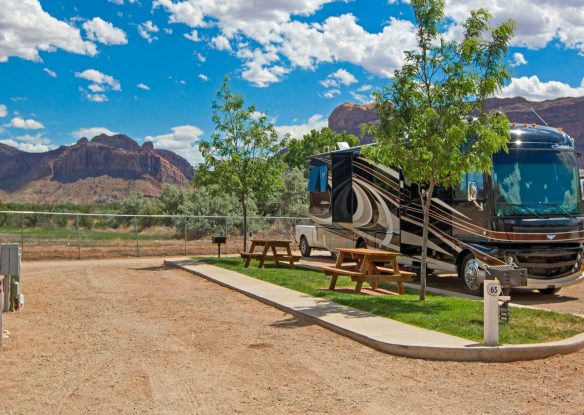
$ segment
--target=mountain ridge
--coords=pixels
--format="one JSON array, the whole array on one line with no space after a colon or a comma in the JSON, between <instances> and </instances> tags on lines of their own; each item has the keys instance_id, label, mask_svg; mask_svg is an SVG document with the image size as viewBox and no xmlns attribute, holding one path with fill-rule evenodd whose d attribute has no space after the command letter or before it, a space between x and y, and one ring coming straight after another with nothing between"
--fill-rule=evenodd
<instances>
[{"instance_id":1,"label":"mountain ridge","mask_svg":"<svg viewBox=\"0 0 584 415\"><path fill-rule=\"evenodd\" d=\"M158 196L164 184L171 184L187 188L194 176L194 169L186 159L171 151L154 149L153 143L147 141L141 146L128 136L121 134L111 135L101 134L89 140L84 136L71 146L64 146L42 153L28 153L4 144L0 144L0 195L4 201L36 203L76 202L80 203L109 202L122 199L128 196L131 191L139 191L146 196ZM58 198L52 198L48 189L58 193ZM52 202L46 199L57 199Z\"/></svg>"},{"instance_id":2,"label":"mountain ridge","mask_svg":"<svg viewBox=\"0 0 584 415\"><path fill-rule=\"evenodd\" d=\"M540 118L533 112L532 107L550 126L560 127L574 139L577 151L584 154L584 97L571 97L542 101L530 101L522 97L512 98L493 98L486 100L485 105L486 111L499 110L506 114L510 122L543 124ZM359 137L361 130L360 125L364 123L378 123L379 118L375 110L374 103L370 103L361 105L347 102L335 107L328 120L328 127L340 134L344 131ZM361 138L362 145L373 141L372 136L366 135ZM580 168L584 168L584 158L580 157L578 161Z\"/></svg>"}]
</instances>

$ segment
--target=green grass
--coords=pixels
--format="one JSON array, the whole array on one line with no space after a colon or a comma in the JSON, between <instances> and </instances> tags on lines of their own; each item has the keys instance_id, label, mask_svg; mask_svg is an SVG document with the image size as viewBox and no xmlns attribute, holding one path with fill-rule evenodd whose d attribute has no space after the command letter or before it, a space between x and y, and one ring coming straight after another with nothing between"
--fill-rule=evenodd
<instances>
[{"instance_id":1,"label":"green grass","mask_svg":"<svg viewBox=\"0 0 584 415\"><path fill-rule=\"evenodd\" d=\"M424 302L419 302L417 292L409 289L403 296L370 296L359 294L333 292L322 289L328 287L330 279L321 272L309 270L280 268L270 265L263 269L257 269L257 261L252 261L250 268L244 268L241 258L197 258L197 260L241 273L258 279L318 297L326 298L334 302L413 325L457 336L482 343L483 335L483 303L479 301L429 294ZM500 342L506 344L521 344L553 341L573 336L584 331L584 319L574 316L545 311L525 309L511 308L512 319L510 323L500 323ZM355 283L347 277L339 277L337 287L354 287Z\"/></svg>"},{"instance_id":2,"label":"green grass","mask_svg":"<svg viewBox=\"0 0 584 415\"><path fill-rule=\"evenodd\" d=\"M32 228L25 228L22 230L25 240L30 238L46 240L61 239L77 239L77 231L74 229L66 229L62 228L48 229L37 227ZM80 236L82 240L132 240L136 238L134 231L121 230L80 230ZM173 239L173 234L170 232L162 234L151 234L139 233L139 240L168 240ZM21 227L0 227L0 235L11 235L12 239L21 237Z\"/></svg>"}]
</instances>

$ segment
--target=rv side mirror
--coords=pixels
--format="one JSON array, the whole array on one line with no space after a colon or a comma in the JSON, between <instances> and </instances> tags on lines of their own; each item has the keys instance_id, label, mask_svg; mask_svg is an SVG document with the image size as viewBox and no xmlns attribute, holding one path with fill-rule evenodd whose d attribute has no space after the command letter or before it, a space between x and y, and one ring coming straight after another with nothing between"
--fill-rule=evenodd
<instances>
[{"instance_id":1,"label":"rv side mirror","mask_svg":"<svg viewBox=\"0 0 584 415\"><path fill-rule=\"evenodd\" d=\"M467 200L470 202L476 202L478 193L478 189L477 184L476 182L470 182L468 183L467 194Z\"/></svg>"}]
</instances>

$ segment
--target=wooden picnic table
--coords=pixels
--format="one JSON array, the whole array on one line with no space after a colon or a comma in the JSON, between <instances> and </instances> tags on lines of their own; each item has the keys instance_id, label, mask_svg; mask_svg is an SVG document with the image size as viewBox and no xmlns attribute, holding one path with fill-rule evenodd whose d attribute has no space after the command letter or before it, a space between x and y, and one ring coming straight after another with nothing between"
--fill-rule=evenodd
<instances>
[{"instance_id":1,"label":"wooden picnic table","mask_svg":"<svg viewBox=\"0 0 584 415\"><path fill-rule=\"evenodd\" d=\"M397 286L399 295L405 293L403 282L409 282L415 273L400 270L397 257L401 254L397 252L375 249L363 248L339 248L336 263L334 267L323 267L325 274L331 276L330 290L334 290L339 275L345 275L350 276L353 281L356 281L355 292L360 293L364 281L368 282L375 291L379 282L386 281L395 282ZM347 257L356 260L356 265L349 267L342 267L343 262ZM387 268L376 264L383 264L390 263L392 268Z\"/></svg>"},{"instance_id":2,"label":"wooden picnic table","mask_svg":"<svg viewBox=\"0 0 584 415\"><path fill-rule=\"evenodd\" d=\"M244 259L244 267L248 267L250 263L251 259L258 259L259 263L258 267L263 268L265 261L274 261L279 268L280 261L289 263L289 267L293 269L294 267L294 263L300 261L300 255L293 255L291 251L291 240L265 239L254 238L251 241L250 251L246 252L240 252L240 256ZM263 247L262 252L255 252L255 247ZM286 253L278 252L278 248L284 248Z\"/></svg>"}]
</instances>

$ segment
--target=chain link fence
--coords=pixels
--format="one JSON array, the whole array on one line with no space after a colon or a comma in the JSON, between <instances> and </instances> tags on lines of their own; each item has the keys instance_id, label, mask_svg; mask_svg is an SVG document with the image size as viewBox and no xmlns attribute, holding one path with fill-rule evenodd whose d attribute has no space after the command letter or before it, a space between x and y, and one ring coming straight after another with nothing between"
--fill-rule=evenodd
<instances>
[{"instance_id":1,"label":"chain link fence","mask_svg":"<svg viewBox=\"0 0 584 415\"><path fill-rule=\"evenodd\" d=\"M217 255L217 245L212 244L212 236L227 236L227 243L221 246L221 254L235 254L243 249L243 218L235 216L144 215L96 214L18 211L0 211L0 243L21 243L24 260L63 259L77 259L181 255ZM310 223L308 218L296 217L248 217L248 237L260 237L294 239L295 225Z\"/></svg>"}]
</instances>

